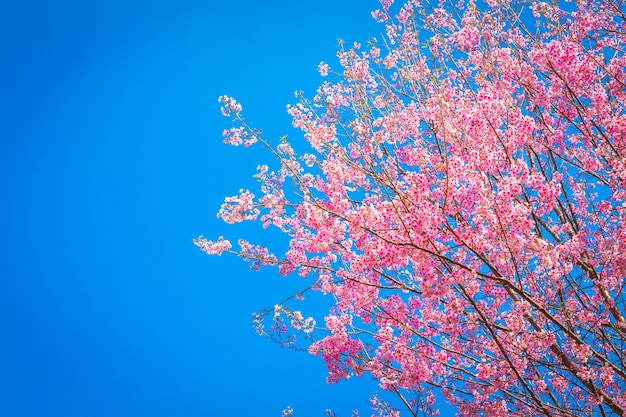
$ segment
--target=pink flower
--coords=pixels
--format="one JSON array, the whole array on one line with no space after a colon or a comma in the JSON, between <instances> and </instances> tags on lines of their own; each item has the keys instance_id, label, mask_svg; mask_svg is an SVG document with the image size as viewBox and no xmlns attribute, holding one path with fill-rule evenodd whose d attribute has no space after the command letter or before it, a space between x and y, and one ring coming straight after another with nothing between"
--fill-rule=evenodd
<instances>
[{"instance_id":1,"label":"pink flower","mask_svg":"<svg viewBox=\"0 0 626 417\"><path fill-rule=\"evenodd\" d=\"M323 62L318 65L317 70L320 74L322 76L327 76L329 71L329 65Z\"/></svg>"}]
</instances>

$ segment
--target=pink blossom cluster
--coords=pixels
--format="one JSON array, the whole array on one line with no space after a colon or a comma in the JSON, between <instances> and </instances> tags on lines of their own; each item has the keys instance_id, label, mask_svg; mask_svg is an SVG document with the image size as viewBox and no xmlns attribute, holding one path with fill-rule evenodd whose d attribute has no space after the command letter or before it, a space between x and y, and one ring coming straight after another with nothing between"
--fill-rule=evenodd
<instances>
[{"instance_id":1,"label":"pink blossom cluster","mask_svg":"<svg viewBox=\"0 0 626 417\"><path fill-rule=\"evenodd\" d=\"M256 220L260 212L258 207L254 200L256 196L247 190L241 189L239 195L226 198L217 216L222 219L227 223L233 224L248 220Z\"/></svg>"},{"instance_id":2,"label":"pink blossom cluster","mask_svg":"<svg viewBox=\"0 0 626 417\"><path fill-rule=\"evenodd\" d=\"M241 238L238 242L241 249L238 254L247 261L252 261L252 269L258 269L262 266L272 266L278 264L278 260L276 256L269 252L268 248L261 246L252 244Z\"/></svg>"},{"instance_id":3,"label":"pink blossom cluster","mask_svg":"<svg viewBox=\"0 0 626 417\"><path fill-rule=\"evenodd\" d=\"M243 145L248 147L258 141L258 136L253 132L249 132L245 127L241 126L239 127L233 127L229 129L224 130L223 133L224 143L235 146Z\"/></svg>"},{"instance_id":4,"label":"pink blossom cluster","mask_svg":"<svg viewBox=\"0 0 626 417\"><path fill-rule=\"evenodd\" d=\"M230 250L232 246L229 241L220 236L217 242L213 242L206 239L202 236L194 239L194 244L199 247L208 254L213 255L219 255Z\"/></svg>"},{"instance_id":5,"label":"pink blossom cluster","mask_svg":"<svg viewBox=\"0 0 626 417\"><path fill-rule=\"evenodd\" d=\"M320 74L320 75L324 77L328 75L329 69L329 65L323 62L318 65L317 69Z\"/></svg>"},{"instance_id":6,"label":"pink blossom cluster","mask_svg":"<svg viewBox=\"0 0 626 417\"><path fill-rule=\"evenodd\" d=\"M236 115L240 114L242 110L242 106L234 98L224 95L219 97L218 101L222 104L221 111L224 116L229 116L234 113Z\"/></svg>"},{"instance_id":7,"label":"pink blossom cluster","mask_svg":"<svg viewBox=\"0 0 626 417\"><path fill-rule=\"evenodd\" d=\"M290 326L295 330L304 332L306 334L312 333L316 326L316 322L313 317L309 317L305 319L300 311L296 311L292 313Z\"/></svg>"}]
</instances>

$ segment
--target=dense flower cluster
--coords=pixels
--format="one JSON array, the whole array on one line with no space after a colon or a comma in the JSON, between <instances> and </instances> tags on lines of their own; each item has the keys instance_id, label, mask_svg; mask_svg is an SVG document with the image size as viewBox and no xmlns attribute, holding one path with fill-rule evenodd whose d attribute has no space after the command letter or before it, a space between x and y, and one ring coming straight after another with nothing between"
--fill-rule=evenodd
<instances>
[{"instance_id":1,"label":"dense flower cluster","mask_svg":"<svg viewBox=\"0 0 626 417\"><path fill-rule=\"evenodd\" d=\"M325 360L330 382L367 373L400 399L396 408L374 397L374 415L437 414L434 389L457 408L459 416L623 416L626 405L626 321L624 290L626 275L626 18L622 0L534 1L406 1L400 5L384 0L372 16L385 26L385 40L338 51L340 70L334 71L314 97L287 108L295 127L301 129L312 149L300 157L285 139L275 148L244 122L238 102L222 96L223 114L234 115L240 126L226 135L236 145L252 135L277 157L281 168L275 172L259 166L260 198L247 191L227 199L219 215L227 222L260 219L265 226L276 226L289 237L289 250L280 259L263 248L242 244L241 255L259 265L278 265L282 274L296 273L310 281L310 289L330 296L334 302L319 328L282 304L267 313L274 324L268 332L262 325L263 313L254 319L260 331L296 347L296 333L309 351ZM195 242L208 253L219 254L231 248L225 239L211 243L201 238ZM328 64L319 64L319 73L329 76Z\"/></svg>"}]
</instances>

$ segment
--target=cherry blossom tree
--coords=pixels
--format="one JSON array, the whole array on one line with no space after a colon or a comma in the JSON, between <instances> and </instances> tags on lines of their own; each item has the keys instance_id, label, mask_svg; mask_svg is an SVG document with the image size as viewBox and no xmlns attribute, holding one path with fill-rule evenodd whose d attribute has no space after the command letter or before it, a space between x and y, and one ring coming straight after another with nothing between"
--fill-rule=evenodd
<instances>
[{"instance_id":1,"label":"cherry blossom tree","mask_svg":"<svg viewBox=\"0 0 626 417\"><path fill-rule=\"evenodd\" d=\"M220 97L223 115L233 118L234 127L224 132L225 143L266 147L276 159L275 166L258 166L259 189L227 198L218 215L229 224L250 219L281 230L289 240L288 250L282 255L240 239L238 251L223 236L213 242L200 237L194 242L209 254L235 253L256 267L277 266L281 274L300 275L305 290L254 317L257 330L285 345L305 350L324 359L330 383L352 376L372 375L384 390L398 395L395 405L373 398L375 415L437 415L435 396L438 392L464 416L622 416L626 407L626 326L624 292L626 269L626 18L623 0L532 1L528 0L432 1L408 0L401 5L385 0L372 15L385 28L381 39L339 48L337 70L322 62L317 70L327 78L311 100L300 94L298 103L288 108L295 127L301 129L308 144L297 152L285 137L274 144L244 120L241 105L228 96ZM325 294L331 305L323 319L307 317L302 311L315 293Z\"/></svg>"}]
</instances>

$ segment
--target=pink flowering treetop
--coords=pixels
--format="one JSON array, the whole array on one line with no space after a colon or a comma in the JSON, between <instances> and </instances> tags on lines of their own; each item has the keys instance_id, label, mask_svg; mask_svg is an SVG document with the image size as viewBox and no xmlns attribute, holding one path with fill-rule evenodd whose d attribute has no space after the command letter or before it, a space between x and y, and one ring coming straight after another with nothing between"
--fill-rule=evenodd
<instances>
[{"instance_id":1,"label":"pink flowering treetop","mask_svg":"<svg viewBox=\"0 0 626 417\"><path fill-rule=\"evenodd\" d=\"M287 345L306 349L326 361L329 382L368 374L377 379L382 389L397 394L396 406L373 400L376 415L437 415L434 393L440 392L461 416L622 416L626 407L626 326L624 294L626 263L626 22L623 0L533 1L408 1L399 5L387 0L371 15L386 27L383 39L339 50L339 69L320 64L318 71L329 78L311 100L303 98L287 110L311 147L298 154L285 139L274 146L244 120L241 106L233 98L220 97L223 113L234 118L235 126L224 133L226 143L265 146L278 160L277 168L258 167L259 189L227 198L218 215L228 223L252 220L280 229L289 239L289 249L282 256L242 240L237 252L224 237L212 242L200 237L195 243L210 254L235 253L257 266L277 266L281 274L297 274L307 280L307 289L329 295L332 305L324 318L312 319L293 307L304 292L254 317L257 330Z\"/></svg>"}]
</instances>

